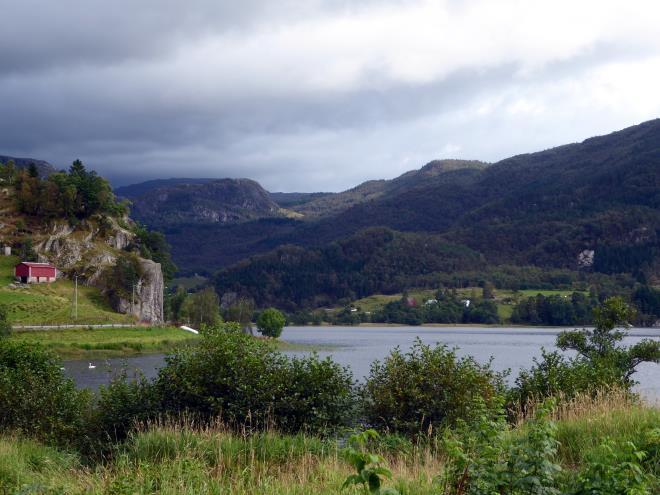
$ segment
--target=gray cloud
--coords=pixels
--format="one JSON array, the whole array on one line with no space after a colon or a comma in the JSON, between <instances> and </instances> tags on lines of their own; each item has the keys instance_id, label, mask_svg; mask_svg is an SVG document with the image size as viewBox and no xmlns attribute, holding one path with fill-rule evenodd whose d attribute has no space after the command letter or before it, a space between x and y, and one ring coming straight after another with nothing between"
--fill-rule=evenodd
<instances>
[{"instance_id":1,"label":"gray cloud","mask_svg":"<svg viewBox=\"0 0 660 495\"><path fill-rule=\"evenodd\" d=\"M659 116L660 98L655 89L660 81L660 41L654 33L660 11L654 2L583 2L578 7L566 1L517 3L479 0L461 2L397 1L179 2L172 0L96 2L67 0L60 2L14 2L2 8L9 22L0 33L0 152L46 159L63 167L78 157L117 184L158 177L182 176L251 177L273 190L338 190L370 178L391 177L440 156L491 160L581 139Z\"/></svg>"}]
</instances>

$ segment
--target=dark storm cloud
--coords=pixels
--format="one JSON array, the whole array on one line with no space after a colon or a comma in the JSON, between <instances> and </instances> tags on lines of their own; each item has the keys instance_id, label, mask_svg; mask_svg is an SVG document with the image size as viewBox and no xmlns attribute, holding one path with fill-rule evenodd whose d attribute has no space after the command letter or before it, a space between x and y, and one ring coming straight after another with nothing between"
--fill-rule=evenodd
<instances>
[{"instance_id":1,"label":"dark storm cloud","mask_svg":"<svg viewBox=\"0 0 660 495\"><path fill-rule=\"evenodd\" d=\"M184 176L253 177L271 189L294 190L341 189L368 178L392 176L436 158L450 156L490 160L582 138L656 116L660 111L658 59L660 55L654 20L658 10L653 2L639 2L646 10L622 25L619 18L637 12L591 1L572 8L570 2L535 2L534 8L503 0L495 9L492 2L373 1L199 2L121 0L115 1L12 2L2 8L8 21L0 32L0 153L40 157L63 167L78 156L118 184L156 177Z\"/></svg>"}]
</instances>

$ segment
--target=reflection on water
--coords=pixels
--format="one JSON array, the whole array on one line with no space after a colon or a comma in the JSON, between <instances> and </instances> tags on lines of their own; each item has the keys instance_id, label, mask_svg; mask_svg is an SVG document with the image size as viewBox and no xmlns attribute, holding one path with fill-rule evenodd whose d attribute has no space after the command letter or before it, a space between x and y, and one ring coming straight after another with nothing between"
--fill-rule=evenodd
<instances>
[{"instance_id":1,"label":"reflection on water","mask_svg":"<svg viewBox=\"0 0 660 495\"><path fill-rule=\"evenodd\" d=\"M405 351L411 346L416 338L427 344L442 343L455 348L460 356L470 355L480 362L487 362L492 356L494 369L499 371L511 369L510 381L514 379L520 369L531 365L534 357L540 357L541 348L554 349L555 336L564 329L533 328L430 327L286 327L281 338L292 343L323 346L333 348L317 352L322 357L329 356L342 365L350 366L357 379L363 379L368 373L372 360L384 358L392 348L398 346ZM137 357L94 362L96 369L89 369L88 361L68 361L64 363L65 371L82 387L95 388L108 382L112 373L126 365L128 370L140 369L148 379L154 377L164 362L163 355L148 355ZM639 367L635 379L640 382L639 388L646 396L660 398L660 366L652 364L645 364ZM624 342L629 345L645 338L660 338L660 329L632 329ZM287 351L291 355L299 355L307 353L302 351Z\"/></svg>"}]
</instances>

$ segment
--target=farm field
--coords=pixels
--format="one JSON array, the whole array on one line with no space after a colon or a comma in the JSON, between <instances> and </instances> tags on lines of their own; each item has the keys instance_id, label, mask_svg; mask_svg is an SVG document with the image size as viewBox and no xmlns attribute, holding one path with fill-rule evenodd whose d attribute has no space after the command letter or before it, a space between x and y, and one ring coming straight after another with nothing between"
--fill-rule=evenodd
<instances>
[{"instance_id":1,"label":"farm field","mask_svg":"<svg viewBox=\"0 0 660 495\"><path fill-rule=\"evenodd\" d=\"M535 296L539 294L546 296L556 295L568 297L574 292L583 292L585 291L567 290L545 290L529 289L516 291L501 289L494 289L494 301L497 306L499 315L503 323L507 323L510 318L515 304L518 299ZM362 311L372 313L379 310L388 303L401 299L402 293L388 295L380 294L373 295L354 301L352 306ZM426 300L434 298L436 290L428 289L420 289L418 290L412 290L408 292L409 297L413 298L418 304L423 304ZM470 299L475 297L481 297L482 292L482 288L478 287L467 287L456 290L459 296L465 298Z\"/></svg>"}]
</instances>

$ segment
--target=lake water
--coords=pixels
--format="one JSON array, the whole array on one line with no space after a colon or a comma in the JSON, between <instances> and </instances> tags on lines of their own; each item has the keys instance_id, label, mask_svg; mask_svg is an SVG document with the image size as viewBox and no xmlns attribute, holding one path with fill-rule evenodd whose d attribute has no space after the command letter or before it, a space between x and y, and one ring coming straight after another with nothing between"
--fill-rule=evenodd
<instances>
[{"instance_id":1,"label":"lake water","mask_svg":"<svg viewBox=\"0 0 660 495\"><path fill-rule=\"evenodd\" d=\"M327 327L286 327L281 338L292 343L316 346L323 350L317 352L322 357L329 356L340 364L349 366L357 379L361 380L368 374L371 363L377 359L383 359L396 345L405 351L413 344L416 338L427 344L441 343L456 348L459 356L470 355L483 364L493 357L492 367L499 371L511 369L510 381L514 379L520 369L531 365L534 357L540 357L542 347L553 349L557 334L565 329L558 328L452 327ZM124 366L130 369L140 369L148 379L156 376L158 368L164 364L164 355L147 355L138 357L94 362L96 369L89 369L88 361L68 361L64 363L65 371L82 387L95 388L108 382L112 373ZM660 398L660 365L646 363L638 368L635 379L640 382L638 389L644 395L655 400ZM660 329L631 329L624 343L629 345L646 338L660 339ZM302 351L291 351L286 354L299 355L307 353Z\"/></svg>"}]
</instances>

